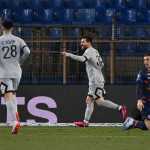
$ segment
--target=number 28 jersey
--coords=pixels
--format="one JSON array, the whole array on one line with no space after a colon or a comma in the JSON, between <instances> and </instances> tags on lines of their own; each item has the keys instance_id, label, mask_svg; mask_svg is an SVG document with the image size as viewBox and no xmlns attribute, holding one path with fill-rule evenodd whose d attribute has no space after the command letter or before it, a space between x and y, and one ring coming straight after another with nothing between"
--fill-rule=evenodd
<instances>
[{"instance_id":1,"label":"number 28 jersey","mask_svg":"<svg viewBox=\"0 0 150 150\"><path fill-rule=\"evenodd\" d=\"M104 64L100 55L98 51L92 47L88 48L87 48L84 53L83 55L86 59L86 70L88 77L89 81L89 85L93 85L94 84L96 85L103 82L103 83L105 82L104 77L102 71L102 67L103 69Z\"/></svg>"},{"instance_id":2,"label":"number 28 jersey","mask_svg":"<svg viewBox=\"0 0 150 150\"><path fill-rule=\"evenodd\" d=\"M21 57L22 54L21 53L27 48L29 51L29 48L27 47L25 42L20 38L15 36L10 33L6 34L5 34L1 36L0 37L0 78L14 78L16 79L21 78L22 72L20 65Z\"/></svg>"}]
</instances>

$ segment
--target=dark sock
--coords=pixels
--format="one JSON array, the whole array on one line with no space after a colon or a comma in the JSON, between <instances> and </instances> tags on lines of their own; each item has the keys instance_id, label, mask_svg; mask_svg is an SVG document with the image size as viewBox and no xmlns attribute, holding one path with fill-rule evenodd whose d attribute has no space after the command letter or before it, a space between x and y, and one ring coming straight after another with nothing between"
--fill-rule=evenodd
<instances>
[{"instance_id":1,"label":"dark sock","mask_svg":"<svg viewBox=\"0 0 150 150\"><path fill-rule=\"evenodd\" d=\"M144 122L145 121L135 121L134 126L134 128L138 128L144 130L148 130Z\"/></svg>"}]
</instances>

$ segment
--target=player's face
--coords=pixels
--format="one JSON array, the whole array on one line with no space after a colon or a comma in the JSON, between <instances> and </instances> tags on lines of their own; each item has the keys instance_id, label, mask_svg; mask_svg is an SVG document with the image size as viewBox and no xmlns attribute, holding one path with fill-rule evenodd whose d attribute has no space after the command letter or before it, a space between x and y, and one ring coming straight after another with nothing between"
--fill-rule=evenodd
<instances>
[{"instance_id":1,"label":"player's face","mask_svg":"<svg viewBox=\"0 0 150 150\"><path fill-rule=\"evenodd\" d=\"M83 38L82 40L81 38L81 44L80 42L81 49L87 49L89 45L89 42L85 41L87 40Z\"/></svg>"},{"instance_id":2,"label":"player's face","mask_svg":"<svg viewBox=\"0 0 150 150\"><path fill-rule=\"evenodd\" d=\"M147 69L150 69L150 56L144 56L144 64Z\"/></svg>"}]
</instances>

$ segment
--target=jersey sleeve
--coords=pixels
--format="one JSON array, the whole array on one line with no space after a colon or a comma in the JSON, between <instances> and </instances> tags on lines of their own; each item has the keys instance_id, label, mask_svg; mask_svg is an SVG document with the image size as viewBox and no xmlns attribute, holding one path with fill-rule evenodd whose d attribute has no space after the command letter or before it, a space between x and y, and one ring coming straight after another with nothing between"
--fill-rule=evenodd
<instances>
[{"instance_id":1,"label":"jersey sleeve","mask_svg":"<svg viewBox=\"0 0 150 150\"><path fill-rule=\"evenodd\" d=\"M24 40L20 39L20 64L24 64L22 63L26 60L30 53L30 50L26 43L25 44Z\"/></svg>"},{"instance_id":2,"label":"jersey sleeve","mask_svg":"<svg viewBox=\"0 0 150 150\"><path fill-rule=\"evenodd\" d=\"M143 78L142 80L143 76L142 78L142 72L139 72L137 76L136 83L136 96L137 100L140 99L144 98L143 97Z\"/></svg>"},{"instance_id":3,"label":"jersey sleeve","mask_svg":"<svg viewBox=\"0 0 150 150\"><path fill-rule=\"evenodd\" d=\"M92 55L90 50L88 49L84 52L83 56L84 56L87 62L88 59L89 61Z\"/></svg>"}]
</instances>

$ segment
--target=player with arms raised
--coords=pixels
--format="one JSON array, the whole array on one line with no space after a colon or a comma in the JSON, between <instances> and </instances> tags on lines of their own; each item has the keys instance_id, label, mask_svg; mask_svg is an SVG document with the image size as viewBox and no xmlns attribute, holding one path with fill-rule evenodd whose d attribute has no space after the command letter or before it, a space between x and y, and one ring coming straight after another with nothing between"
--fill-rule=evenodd
<instances>
[{"instance_id":1,"label":"player with arms raised","mask_svg":"<svg viewBox=\"0 0 150 150\"><path fill-rule=\"evenodd\" d=\"M81 49L86 51L84 53L82 56L75 55L70 53L64 52L63 53L66 57L70 57L70 58L78 61L83 62L86 64L86 71L88 76L89 82L89 88L88 95L86 99L86 107L84 119L83 121L75 122L75 125L81 127L87 127L92 114L94 109L94 102L98 103L97 104L97 105L107 107L109 108L118 110L121 114L123 118L123 120L125 120L127 116L127 108L124 106L116 104L109 100L105 100L104 98L105 92L104 85L105 81L102 73L102 69L104 65L104 64L100 55L99 54L98 50L94 49L92 45L92 38L88 36L84 36L81 40Z\"/></svg>"},{"instance_id":2,"label":"player with arms raised","mask_svg":"<svg viewBox=\"0 0 150 150\"><path fill-rule=\"evenodd\" d=\"M6 19L6 18L1 20L1 29L4 35L0 36L0 85L1 93L2 95L3 93L6 104L7 110L7 114L12 117L11 118L13 124L12 125L12 134L17 134L20 127L18 111L17 111L16 92L17 89L19 85L22 74L22 70L20 66L29 55L30 53L30 51L25 42L21 38L17 37L12 34L13 24L13 23L10 19Z\"/></svg>"}]
</instances>

